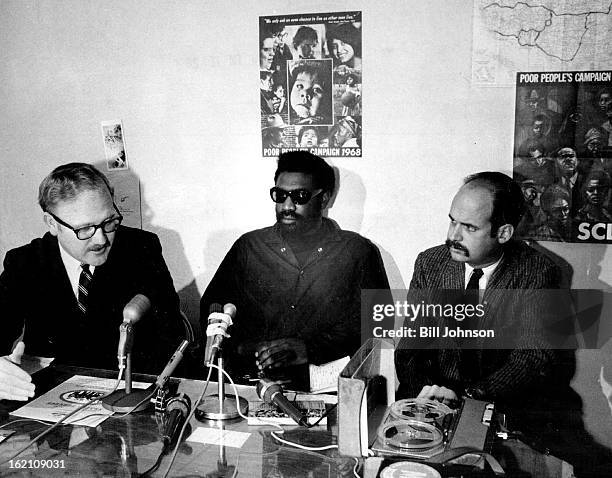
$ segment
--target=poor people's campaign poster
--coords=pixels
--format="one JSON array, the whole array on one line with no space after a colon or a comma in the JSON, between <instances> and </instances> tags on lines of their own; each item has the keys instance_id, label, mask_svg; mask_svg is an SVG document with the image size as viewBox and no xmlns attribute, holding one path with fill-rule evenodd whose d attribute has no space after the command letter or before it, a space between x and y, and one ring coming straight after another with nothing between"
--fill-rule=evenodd
<instances>
[{"instance_id":1,"label":"poor people's campaign poster","mask_svg":"<svg viewBox=\"0 0 612 478\"><path fill-rule=\"evenodd\" d=\"M260 86L262 153L263 157L276 157L281 153L293 150L305 150L324 157L362 157L362 33L361 12L336 12L259 17Z\"/></svg>"},{"instance_id":2,"label":"poor people's campaign poster","mask_svg":"<svg viewBox=\"0 0 612 478\"><path fill-rule=\"evenodd\" d=\"M570 71L566 72L533 72L517 74L513 176L520 184L527 203L527 211L518 228L518 235L527 239L581 243L612 243L612 217L610 194L612 167L612 71Z\"/></svg>"}]
</instances>

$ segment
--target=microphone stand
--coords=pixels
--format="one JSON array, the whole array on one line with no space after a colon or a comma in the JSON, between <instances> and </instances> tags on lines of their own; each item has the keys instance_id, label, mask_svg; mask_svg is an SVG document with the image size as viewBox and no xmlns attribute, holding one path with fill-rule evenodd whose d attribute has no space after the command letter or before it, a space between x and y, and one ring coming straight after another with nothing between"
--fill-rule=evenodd
<instances>
[{"instance_id":1,"label":"microphone stand","mask_svg":"<svg viewBox=\"0 0 612 478\"><path fill-rule=\"evenodd\" d=\"M231 394L227 395L225 392L225 378L223 372L223 365L222 348L217 351L218 379L218 391L217 395L209 395L204 398L197 407L195 414L196 418L201 421L210 420L228 420L238 418L239 414L237 410L237 403L243 415L246 415L248 407L248 402L242 397Z\"/></svg>"},{"instance_id":2,"label":"microphone stand","mask_svg":"<svg viewBox=\"0 0 612 478\"><path fill-rule=\"evenodd\" d=\"M217 468L216 470L206 474L204 478L223 478L233 476L235 473L236 465L228 465L227 461L225 444L224 439L223 431L225 430L225 422L219 422L216 428L220 430L221 434L219 438L219 457L217 460Z\"/></svg>"},{"instance_id":3,"label":"microphone stand","mask_svg":"<svg viewBox=\"0 0 612 478\"><path fill-rule=\"evenodd\" d=\"M148 389L132 389L132 357L131 348L133 328L132 324L128 323L122 323L119 329L124 328L128 338L126 343L130 344L130 350L127 351L126 358L126 363L124 375L125 381L125 389L119 389L103 399L102 404L105 409L115 412L126 413L132 411L136 412L144 410L150 405L148 400L141 403L150 393ZM134 408L137 404L139 406Z\"/></svg>"}]
</instances>

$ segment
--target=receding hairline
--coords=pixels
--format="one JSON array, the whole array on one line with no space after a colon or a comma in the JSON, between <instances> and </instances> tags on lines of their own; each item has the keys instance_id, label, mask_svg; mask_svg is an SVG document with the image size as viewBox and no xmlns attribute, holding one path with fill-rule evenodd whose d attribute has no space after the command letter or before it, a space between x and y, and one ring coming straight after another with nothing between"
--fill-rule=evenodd
<instances>
[{"instance_id":1,"label":"receding hairline","mask_svg":"<svg viewBox=\"0 0 612 478\"><path fill-rule=\"evenodd\" d=\"M468 180L462 184L459 190L460 191L463 189L480 189L485 191L489 193L492 206L495 196L495 185L491 183L491 182L484 178L476 178L474 179Z\"/></svg>"},{"instance_id":2,"label":"receding hairline","mask_svg":"<svg viewBox=\"0 0 612 478\"><path fill-rule=\"evenodd\" d=\"M488 193L487 197L488 199L487 206L489 209L489 213L487 221L492 226L492 221L494 209L494 194L490 187L486 187L487 180L475 179L475 180L462 184L461 186L455 195L452 202L453 204L456 199L460 194L471 191L481 191L484 193ZM484 205L480 206L484 208Z\"/></svg>"}]
</instances>

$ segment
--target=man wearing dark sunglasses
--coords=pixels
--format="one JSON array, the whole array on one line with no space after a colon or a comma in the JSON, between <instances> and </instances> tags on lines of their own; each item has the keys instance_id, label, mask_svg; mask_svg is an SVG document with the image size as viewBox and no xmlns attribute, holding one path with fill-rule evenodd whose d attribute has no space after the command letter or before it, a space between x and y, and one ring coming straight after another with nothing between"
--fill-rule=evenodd
<instances>
[{"instance_id":1,"label":"man wearing dark sunglasses","mask_svg":"<svg viewBox=\"0 0 612 478\"><path fill-rule=\"evenodd\" d=\"M254 378L265 376L272 379L292 381L292 386L308 389L309 364L319 365L355 353L360 345L361 331L360 313L361 289L388 289L389 285L379 251L370 241L353 232L342 230L323 214L335 190L334 170L322 158L303 151L280 154L270 197L275 205L276 225L247 233L237 240L223 261L201 299L201 319L205 330L210 304L231 302L237 305L237 314L226 345L225 359L234 376Z\"/></svg>"},{"instance_id":2,"label":"man wearing dark sunglasses","mask_svg":"<svg viewBox=\"0 0 612 478\"><path fill-rule=\"evenodd\" d=\"M55 358L60 362L83 366L113 369L117 367L118 326L123 322L122 309L137 294L144 294L152 302L152 312L135 326L136 343L133 349L134 371L155 373L161 370L180 340L181 324L178 298L162 255L159 239L152 233L121 226L123 218L114 202L112 189L106 177L93 166L82 163L70 163L57 168L44 179L39 188L39 202L48 231L43 237L7 253L0 279L0 312L2 316L2 336L0 340L0 355L12 353L10 357L0 357L0 399L25 400L33 395L34 389L29 376L10 360L18 362L24 347L28 354Z\"/></svg>"}]
</instances>

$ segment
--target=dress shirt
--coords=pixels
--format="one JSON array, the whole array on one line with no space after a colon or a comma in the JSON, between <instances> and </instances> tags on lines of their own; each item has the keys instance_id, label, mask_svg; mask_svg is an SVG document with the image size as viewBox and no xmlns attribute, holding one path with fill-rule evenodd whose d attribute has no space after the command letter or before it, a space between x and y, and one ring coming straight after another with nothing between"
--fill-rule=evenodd
<instances>
[{"instance_id":1,"label":"dress shirt","mask_svg":"<svg viewBox=\"0 0 612 478\"><path fill-rule=\"evenodd\" d=\"M479 290L485 290L490 278L500 263L503 257L503 254L496 262L486 267L480 268L483 272L483 274L479 280ZM465 274L464 289L467 285L474 269L473 267L466 263L465 266Z\"/></svg>"},{"instance_id":2,"label":"dress shirt","mask_svg":"<svg viewBox=\"0 0 612 478\"><path fill-rule=\"evenodd\" d=\"M81 262L72 257L58 242L59 249L61 258L67 273L70 283L71 287L76 298L78 298L78 289L80 276L82 269ZM93 276L95 270L95 266L91 265L89 267L90 274Z\"/></svg>"}]
</instances>

